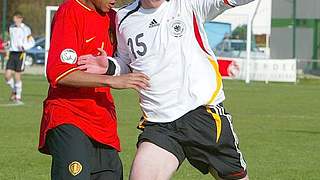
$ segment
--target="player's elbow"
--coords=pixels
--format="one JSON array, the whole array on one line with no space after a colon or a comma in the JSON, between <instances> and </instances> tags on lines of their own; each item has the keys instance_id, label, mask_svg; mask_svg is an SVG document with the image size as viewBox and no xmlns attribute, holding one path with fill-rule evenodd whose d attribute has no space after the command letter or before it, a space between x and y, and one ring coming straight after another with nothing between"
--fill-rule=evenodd
<instances>
[{"instance_id":1,"label":"player's elbow","mask_svg":"<svg viewBox=\"0 0 320 180\"><path fill-rule=\"evenodd\" d=\"M53 69L48 67L46 70L46 76L49 83L51 87L56 87L57 83L56 81L57 77L57 75Z\"/></svg>"},{"instance_id":2,"label":"player's elbow","mask_svg":"<svg viewBox=\"0 0 320 180\"><path fill-rule=\"evenodd\" d=\"M76 67L71 67L67 68L62 66L61 68L50 68L50 66L49 65L46 72L48 81L49 82L51 87L57 87L58 83L59 84L65 83L64 82L65 77L74 72L78 70Z\"/></svg>"}]
</instances>

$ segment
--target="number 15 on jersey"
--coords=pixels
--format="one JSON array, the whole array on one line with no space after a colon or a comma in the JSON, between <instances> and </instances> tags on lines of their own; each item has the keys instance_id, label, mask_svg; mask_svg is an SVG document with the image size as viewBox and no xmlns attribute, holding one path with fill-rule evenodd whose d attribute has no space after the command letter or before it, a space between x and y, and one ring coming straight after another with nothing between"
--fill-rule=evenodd
<instances>
[{"instance_id":1,"label":"number 15 on jersey","mask_svg":"<svg viewBox=\"0 0 320 180\"><path fill-rule=\"evenodd\" d=\"M134 40L131 38L129 38L127 44L129 47L135 59L137 59L137 55L142 56L143 56L147 53L147 49L148 50L146 45L141 39L144 35L145 34L142 33L138 34L134 39L136 40Z\"/></svg>"}]
</instances>

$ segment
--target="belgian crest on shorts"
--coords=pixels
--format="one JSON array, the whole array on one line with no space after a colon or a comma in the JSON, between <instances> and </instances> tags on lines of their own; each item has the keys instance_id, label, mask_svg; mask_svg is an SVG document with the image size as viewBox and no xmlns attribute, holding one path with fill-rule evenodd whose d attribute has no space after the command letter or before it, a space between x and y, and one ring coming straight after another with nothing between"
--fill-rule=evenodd
<instances>
[{"instance_id":1,"label":"belgian crest on shorts","mask_svg":"<svg viewBox=\"0 0 320 180\"><path fill-rule=\"evenodd\" d=\"M77 60L77 53L72 49L65 49L61 52L60 57L60 58L63 63L71 64L75 64Z\"/></svg>"},{"instance_id":2,"label":"belgian crest on shorts","mask_svg":"<svg viewBox=\"0 0 320 180\"><path fill-rule=\"evenodd\" d=\"M69 164L69 172L74 176L76 176L81 173L82 169L82 165L78 162L77 161L73 161L73 162Z\"/></svg>"}]
</instances>

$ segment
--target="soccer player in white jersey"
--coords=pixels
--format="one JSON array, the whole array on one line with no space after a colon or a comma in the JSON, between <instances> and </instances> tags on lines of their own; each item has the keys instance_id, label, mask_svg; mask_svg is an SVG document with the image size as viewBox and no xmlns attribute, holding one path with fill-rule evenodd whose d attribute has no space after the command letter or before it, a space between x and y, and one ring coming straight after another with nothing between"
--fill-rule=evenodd
<instances>
[{"instance_id":1,"label":"soccer player in white jersey","mask_svg":"<svg viewBox=\"0 0 320 180\"><path fill-rule=\"evenodd\" d=\"M233 7L246 4L254 0L137 0L118 11L116 19L118 48L116 57L122 73L132 71L145 73L150 79L150 88L140 91L140 103L143 113L143 117L139 127L143 132L139 136L137 145L138 149L133 164L130 176L131 180L168 180L186 158L196 168L204 174L210 173L217 179L248 179L247 168L238 144L238 140L232 125L231 115L227 113L222 103L225 99L221 76L218 70L217 60L209 46L203 25L205 21L213 19L226 10ZM98 58L91 56L80 57L79 63L87 72L98 73L92 66L99 66Z\"/></svg>"},{"instance_id":2,"label":"soccer player in white jersey","mask_svg":"<svg viewBox=\"0 0 320 180\"><path fill-rule=\"evenodd\" d=\"M24 70L25 51L33 47L35 43L33 38L31 35L31 29L27 25L23 23L23 15L19 12L15 12L13 18L14 24L9 27L10 42L9 43L10 45L9 52L10 50L9 59L6 66L5 77L7 85L11 88L11 93L10 100L18 104L22 104L21 98L22 90L22 83L21 74Z\"/></svg>"}]
</instances>

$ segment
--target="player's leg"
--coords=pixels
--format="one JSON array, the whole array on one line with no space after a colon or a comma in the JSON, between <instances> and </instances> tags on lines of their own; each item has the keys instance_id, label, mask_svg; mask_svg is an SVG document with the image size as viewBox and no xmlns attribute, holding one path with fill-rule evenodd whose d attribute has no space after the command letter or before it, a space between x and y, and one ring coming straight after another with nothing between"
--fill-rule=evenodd
<instances>
[{"instance_id":1,"label":"player's leg","mask_svg":"<svg viewBox=\"0 0 320 180\"><path fill-rule=\"evenodd\" d=\"M138 145L137 153L133 162L131 171L130 176L130 180L168 180L178 168L185 158L183 150L181 146L175 139L173 136L176 131L175 127L174 122L168 123L155 123L147 122L140 126L139 127L144 130L139 136L137 145Z\"/></svg>"},{"instance_id":2,"label":"player's leg","mask_svg":"<svg viewBox=\"0 0 320 180\"><path fill-rule=\"evenodd\" d=\"M6 65L5 76L6 84L10 87L11 91L10 101L11 100L15 100L16 91L15 90L15 84L13 76L15 71L14 71L16 68L15 62L16 54L14 53L10 53L9 58L9 59Z\"/></svg>"},{"instance_id":3,"label":"player's leg","mask_svg":"<svg viewBox=\"0 0 320 180\"><path fill-rule=\"evenodd\" d=\"M140 144L137 151L135 158L133 162L130 176L130 180L169 180L173 174L177 169L179 165L179 161L173 154L162 148L152 143L145 141Z\"/></svg>"},{"instance_id":4,"label":"player's leg","mask_svg":"<svg viewBox=\"0 0 320 180\"><path fill-rule=\"evenodd\" d=\"M92 161L91 162L91 176L90 180L123 180L123 170L122 163L119 156L118 152L114 148L104 145L93 140L91 140L91 141L93 145L93 151L91 157Z\"/></svg>"},{"instance_id":5,"label":"player's leg","mask_svg":"<svg viewBox=\"0 0 320 180\"><path fill-rule=\"evenodd\" d=\"M13 71L9 69L8 68L5 72L5 76L6 84L10 87L11 91L11 94L9 99L12 101L16 100L15 99L16 93L15 86L15 82L13 77L14 71Z\"/></svg>"},{"instance_id":6,"label":"player's leg","mask_svg":"<svg viewBox=\"0 0 320 180\"><path fill-rule=\"evenodd\" d=\"M26 53L19 53L19 55L16 62L15 77L15 85L16 95L16 99L17 101L21 101L22 97L22 80L21 76L23 71L24 71L25 54Z\"/></svg>"},{"instance_id":7,"label":"player's leg","mask_svg":"<svg viewBox=\"0 0 320 180\"><path fill-rule=\"evenodd\" d=\"M246 168L246 164L243 158L243 156L238 146L238 139L233 129L231 119L231 115L225 112L224 108L221 106L215 106L211 108L207 107L200 107L184 116L183 121L177 121L177 127L183 129L184 129L184 136L181 140L188 160L191 164L204 174L210 173L217 179L233 180L242 179L248 179ZM201 128L201 132L197 130Z\"/></svg>"},{"instance_id":8,"label":"player's leg","mask_svg":"<svg viewBox=\"0 0 320 180\"><path fill-rule=\"evenodd\" d=\"M225 150L234 156L235 158L244 169L246 168L246 163L245 163L239 148L239 143L238 138L234 131L232 121L232 116L228 113L227 113L222 105L219 105L212 108L207 108L207 111L211 116L214 120L216 124L219 119L222 121L221 124L225 129L224 133L223 133L225 137L223 138L225 142L221 144L228 145L229 143L229 150ZM237 169L238 173L233 173L225 177L226 178L221 178L221 174L220 177L218 172L217 172L213 166L212 165L209 169L210 174L216 178L217 179L222 180L226 180L232 178L232 179L245 180L249 180L249 178L246 172L247 171L238 170ZM244 174L245 172L245 178L244 176L243 178Z\"/></svg>"},{"instance_id":9,"label":"player's leg","mask_svg":"<svg viewBox=\"0 0 320 180\"><path fill-rule=\"evenodd\" d=\"M14 82L13 76L14 72L13 70L7 68L5 71L5 78L6 82L10 81L11 80ZM8 64L7 65L8 67Z\"/></svg>"},{"instance_id":10,"label":"player's leg","mask_svg":"<svg viewBox=\"0 0 320 180\"><path fill-rule=\"evenodd\" d=\"M16 94L16 101L21 101L22 97L22 85L21 72L16 72L14 76L15 82L14 86Z\"/></svg>"},{"instance_id":11,"label":"player's leg","mask_svg":"<svg viewBox=\"0 0 320 180\"><path fill-rule=\"evenodd\" d=\"M52 156L51 179L54 180L89 180L91 175L90 158L91 153L89 149L92 147L90 139L79 129L72 125L61 125L49 131L46 140L46 145L49 151Z\"/></svg>"}]
</instances>

